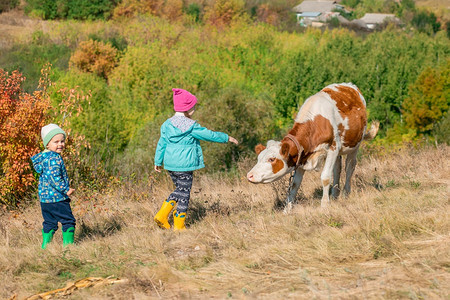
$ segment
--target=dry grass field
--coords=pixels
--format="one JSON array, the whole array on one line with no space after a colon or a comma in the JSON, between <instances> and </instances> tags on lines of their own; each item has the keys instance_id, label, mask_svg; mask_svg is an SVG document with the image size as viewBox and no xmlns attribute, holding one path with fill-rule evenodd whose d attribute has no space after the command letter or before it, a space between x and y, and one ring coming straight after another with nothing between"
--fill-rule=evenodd
<instances>
[{"instance_id":1,"label":"dry grass field","mask_svg":"<svg viewBox=\"0 0 450 300\"><path fill-rule=\"evenodd\" d=\"M362 158L355 172L352 194L347 198L338 198L327 211L320 208L320 173L307 173L292 213L284 216L280 203L284 196L288 178L274 184L254 185L247 183L244 177L252 162L243 162L239 167L240 176L231 177L198 175L195 179L188 219L188 230L182 233L160 230L153 222L153 216L172 187L166 173L139 183L122 183L101 194L82 192L73 197L73 209L78 221L75 245L63 249L60 229L46 251L40 249L41 216L38 202L20 212L3 212L0 219L0 299L22 299L36 294L63 288L69 283L88 277L121 279L116 283L74 290L63 299L360 299L450 299L450 222L449 218L450 146L441 146L425 149L410 149L387 155Z\"/></svg>"}]
</instances>

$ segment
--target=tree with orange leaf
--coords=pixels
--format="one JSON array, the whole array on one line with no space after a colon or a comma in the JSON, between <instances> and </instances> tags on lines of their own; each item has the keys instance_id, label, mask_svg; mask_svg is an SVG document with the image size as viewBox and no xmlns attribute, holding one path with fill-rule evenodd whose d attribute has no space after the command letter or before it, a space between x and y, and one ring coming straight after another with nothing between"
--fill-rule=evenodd
<instances>
[{"instance_id":1,"label":"tree with orange leaf","mask_svg":"<svg viewBox=\"0 0 450 300\"><path fill-rule=\"evenodd\" d=\"M2 69L0 69L0 182L0 203L11 205L17 205L20 198L35 181L29 161L30 157L39 151L40 128L44 125L46 114L50 105L48 100L45 96L45 87L41 87L42 91L37 91L32 94L25 93L21 86L25 79L20 72L14 71L10 74ZM41 83L45 84L45 71L43 71L43 77Z\"/></svg>"}]
</instances>

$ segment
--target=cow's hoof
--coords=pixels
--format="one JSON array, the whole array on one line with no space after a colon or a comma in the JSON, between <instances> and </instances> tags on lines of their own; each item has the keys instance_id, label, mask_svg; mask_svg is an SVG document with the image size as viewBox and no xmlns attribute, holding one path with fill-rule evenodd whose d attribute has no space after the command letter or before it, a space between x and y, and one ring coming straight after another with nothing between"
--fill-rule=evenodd
<instances>
[{"instance_id":1,"label":"cow's hoof","mask_svg":"<svg viewBox=\"0 0 450 300\"><path fill-rule=\"evenodd\" d=\"M321 207L322 209L326 209L330 207L330 201L328 200L322 200L321 203Z\"/></svg>"},{"instance_id":2,"label":"cow's hoof","mask_svg":"<svg viewBox=\"0 0 450 300\"><path fill-rule=\"evenodd\" d=\"M292 210L292 208L293 206L291 202L288 202L283 211L284 214L290 214Z\"/></svg>"}]
</instances>

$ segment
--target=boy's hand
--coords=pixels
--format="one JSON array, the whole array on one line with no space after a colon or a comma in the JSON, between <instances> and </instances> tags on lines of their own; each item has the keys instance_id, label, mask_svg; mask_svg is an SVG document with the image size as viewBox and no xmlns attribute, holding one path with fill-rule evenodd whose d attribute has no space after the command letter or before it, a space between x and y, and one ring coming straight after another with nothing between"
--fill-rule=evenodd
<instances>
[{"instance_id":1,"label":"boy's hand","mask_svg":"<svg viewBox=\"0 0 450 300\"><path fill-rule=\"evenodd\" d=\"M161 172L162 166L156 166L155 164L154 169L156 172Z\"/></svg>"},{"instance_id":2,"label":"boy's hand","mask_svg":"<svg viewBox=\"0 0 450 300\"><path fill-rule=\"evenodd\" d=\"M233 143L237 145L238 145L238 141L233 137L229 136L229 137L228 141Z\"/></svg>"},{"instance_id":3,"label":"boy's hand","mask_svg":"<svg viewBox=\"0 0 450 300\"><path fill-rule=\"evenodd\" d=\"M74 194L72 193L76 190L72 188L69 188L69 191L67 192L67 196L70 196L72 194Z\"/></svg>"}]
</instances>

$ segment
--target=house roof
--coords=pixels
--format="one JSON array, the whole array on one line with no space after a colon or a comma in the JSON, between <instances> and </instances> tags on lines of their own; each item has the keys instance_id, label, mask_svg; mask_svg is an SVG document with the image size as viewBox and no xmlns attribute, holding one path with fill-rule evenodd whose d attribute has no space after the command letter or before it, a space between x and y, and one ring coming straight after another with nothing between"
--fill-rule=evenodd
<instances>
[{"instance_id":1,"label":"house roof","mask_svg":"<svg viewBox=\"0 0 450 300\"><path fill-rule=\"evenodd\" d=\"M335 7L335 1L303 1L302 3L296 6L292 9L293 11L298 13L311 12L318 12L323 13L332 11Z\"/></svg>"},{"instance_id":2,"label":"house roof","mask_svg":"<svg viewBox=\"0 0 450 300\"><path fill-rule=\"evenodd\" d=\"M380 24L382 23L387 19L394 21L399 21L397 17L393 14L370 13L366 13L363 17L359 19L367 24Z\"/></svg>"},{"instance_id":3,"label":"house roof","mask_svg":"<svg viewBox=\"0 0 450 300\"><path fill-rule=\"evenodd\" d=\"M298 16L301 17L316 17L320 15L322 13L318 12L302 12L304 13L299 13Z\"/></svg>"}]
</instances>

